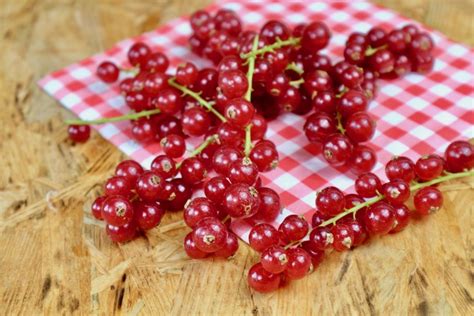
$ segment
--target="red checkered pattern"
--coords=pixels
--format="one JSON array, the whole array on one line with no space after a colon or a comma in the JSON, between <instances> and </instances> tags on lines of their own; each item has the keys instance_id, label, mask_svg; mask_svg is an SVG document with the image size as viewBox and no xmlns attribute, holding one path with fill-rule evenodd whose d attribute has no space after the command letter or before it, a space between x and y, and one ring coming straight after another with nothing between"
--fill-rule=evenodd
<instances>
[{"instance_id":1,"label":"red checkered pattern","mask_svg":"<svg viewBox=\"0 0 474 316\"><path fill-rule=\"evenodd\" d=\"M451 41L437 31L429 30L436 44L436 63L433 71L427 75L411 74L401 79L382 83L377 98L370 104L370 112L378 122L377 132L371 144L377 151L379 162L373 171L383 177L383 164L394 155L405 155L414 159L421 155L434 152L442 152L448 143L456 139L473 137L474 112L473 50ZM103 60L111 60L127 68L126 51L135 41L143 41L155 49L165 52L170 58L172 69L182 60L192 60L201 66L209 65L206 61L190 53L186 44L191 31L186 18L178 18L155 30L121 42L107 51L55 72L42 79L39 84L45 91L84 120L118 115L129 111L118 91L117 85L108 86L100 81L94 74L96 66ZM351 191L354 178L345 168L335 169L327 164L308 143L302 132L304 119L291 114L286 114L270 124L267 137L277 144L281 159L278 169L263 176L264 184L274 188L281 196L285 209L275 224L291 213L304 214L309 218L314 205L316 190L329 185L334 185L344 190ZM256 29L269 19L281 19L291 25L314 20L323 20L333 32L330 45L326 51L332 58L341 58L343 45L348 35L355 31L366 32L373 26L380 26L389 29L413 22L393 12L370 3L357 1L295 2L281 0L260 2L250 1L224 1L212 5L208 8L211 12L223 7L236 10L247 28ZM135 142L131 137L129 122L123 122L95 127L101 134L129 156L147 166L160 151L158 144L144 146ZM246 241L250 225L243 222L233 224L234 230Z\"/></svg>"}]
</instances>

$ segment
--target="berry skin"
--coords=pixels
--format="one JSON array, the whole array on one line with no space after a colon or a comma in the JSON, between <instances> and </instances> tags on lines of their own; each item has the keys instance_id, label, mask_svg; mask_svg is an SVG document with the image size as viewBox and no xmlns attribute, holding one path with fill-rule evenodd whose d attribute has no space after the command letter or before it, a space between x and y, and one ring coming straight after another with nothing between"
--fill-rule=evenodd
<instances>
[{"instance_id":1,"label":"berry skin","mask_svg":"<svg viewBox=\"0 0 474 316\"><path fill-rule=\"evenodd\" d=\"M169 65L169 61L167 57L163 53L159 52L154 52L149 55L145 64L144 65L140 65L143 70L151 73L155 72L160 73L164 73L168 67Z\"/></svg>"},{"instance_id":2,"label":"berry skin","mask_svg":"<svg viewBox=\"0 0 474 316\"><path fill-rule=\"evenodd\" d=\"M444 169L444 160L440 156L432 154L432 155L421 157L418 159L415 165L415 171L416 175L420 180L424 181L428 181L436 178L440 176Z\"/></svg>"},{"instance_id":3,"label":"berry skin","mask_svg":"<svg viewBox=\"0 0 474 316\"><path fill-rule=\"evenodd\" d=\"M387 41L387 35L385 31L382 28L378 27L373 27L367 34L367 38L368 42L371 46L375 48L384 45Z\"/></svg>"},{"instance_id":4,"label":"berry skin","mask_svg":"<svg viewBox=\"0 0 474 316\"><path fill-rule=\"evenodd\" d=\"M289 279L293 280L300 279L307 275L311 269L312 265L311 264L312 262L311 257L303 248L298 247L296 248L292 248L287 250L288 261L286 271L285 269L285 274Z\"/></svg>"},{"instance_id":5,"label":"berry skin","mask_svg":"<svg viewBox=\"0 0 474 316\"><path fill-rule=\"evenodd\" d=\"M116 82L118 78L120 73L119 69L114 63L107 61L100 63L97 68L96 73L99 78L103 81L107 83L111 83Z\"/></svg>"},{"instance_id":6,"label":"berry skin","mask_svg":"<svg viewBox=\"0 0 474 316\"><path fill-rule=\"evenodd\" d=\"M132 134L134 138L138 141L143 143L147 143L153 141L155 137L156 133L156 131L150 120L145 118L140 119L132 122Z\"/></svg>"},{"instance_id":7,"label":"berry skin","mask_svg":"<svg viewBox=\"0 0 474 316\"><path fill-rule=\"evenodd\" d=\"M339 99L338 106L338 111L343 118L349 118L352 114L363 111L367 111L368 103L366 96L362 92L355 90L349 90Z\"/></svg>"},{"instance_id":8,"label":"berry skin","mask_svg":"<svg viewBox=\"0 0 474 316\"><path fill-rule=\"evenodd\" d=\"M217 211L215 207L209 199L202 197L197 197L191 200L186 203L183 215L184 220L187 226L191 228L195 228L197 224L200 220L204 218L211 217L217 218Z\"/></svg>"},{"instance_id":9,"label":"berry skin","mask_svg":"<svg viewBox=\"0 0 474 316\"><path fill-rule=\"evenodd\" d=\"M136 191L140 198L145 201L149 202L153 202L161 198L164 191L165 181L160 175L152 171L146 171L137 179L136 186Z\"/></svg>"},{"instance_id":10,"label":"berry skin","mask_svg":"<svg viewBox=\"0 0 474 316\"><path fill-rule=\"evenodd\" d=\"M135 184L138 178L144 171L141 165L137 162L133 160L124 160L116 166L115 173L115 175L120 176L121 176L127 179L130 183Z\"/></svg>"},{"instance_id":11,"label":"berry skin","mask_svg":"<svg viewBox=\"0 0 474 316\"><path fill-rule=\"evenodd\" d=\"M215 252L214 255L217 257L228 258L233 256L237 251L239 247L238 239L237 239L236 235L230 232L228 232L227 236L226 241L223 247Z\"/></svg>"},{"instance_id":12,"label":"berry skin","mask_svg":"<svg viewBox=\"0 0 474 316\"><path fill-rule=\"evenodd\" d=\"M208 112L206 112L203 108L199 107L193 107L184 111L181 119L181 123L183 128L183 132L188 135L195 136L201 136L205 134L209 129L210 124L211 126L211 118Z\"/></svg>"},{"instance_id":13,"label":"berry skin","mask_svg":"<svg viewBox=\"0 0 474 316\"><path fill-rule=\"evenodd\" d=\"M191 186L187 185L181 178L176 178L170 181L173 188L171 195L167 200L168 200L167 206L170 210L174 211L179 210L183 210L185 204L191 197L193 192ZM166 189L164 189L162 195L166 194ZM166 188L166 183L164 187Z\"/></svg>"},{"instance_id":14,"label":"berry skin","mask_svg":"<svg viewBox=\"0 0 474 316\"><path fill-rule=\"evenodd\" d=\"M367 146L363 145L355 145L353 151L352 156L349 162L349 167L350 165L351 170L354 174L358 175L369 172L373 169L376 163L377 157L373 149Z\"/></svg>"},{"instance_id":15,"label":"berry skin","mask_svg":"<svg viewBox=\"0 0 474 316\"><path fill-rule=\"evenodd\" d=\"M183 159L180 169L181 176L183 181L188 184L192 186L197 184L201 182L205 179L207 175L207 171L205 166L203 162L199 158L195 157L191 157L184 160Z\"/></svg>"},{"instance_id":16,"label":"berry skin","mask_svg":"<svg viewBox=\"0 0 474 316\"><path fill-rule=\"evenodd\" d=\"M161 112L173 115L177 113L182 110L184 103L180 93L178 90L171 88L164 88L157 93L155 97L151 101L153 106L161 111Z\"/></svg>"},{"instance_id":17,"label":"berry skin","mask_svg":"<svg viewBox=\"0 0 474 316\"><path fill-rule=\"evenodd\" d=\"M262 265L265 270L272 273L277 274L281 273L285 271L287 266L288 260L285 249L282 247L276 246L272 246L263 251L261 255L260 260Z\"/></svg>"},{"instance_id":18,"label":"berry skin","mask_svg":"<svg viewBox=\"0 0 474 316\"><path fill-rule=\"evenodd\" d=\"M268 222L275 220L281 211L281 204L279 195L273 190L269 188L265 187L258 187L257 190L259 194L260 198L260 207L256 215L255 214L252 218L256 220L260 220Z\"/></svg>"},{"instance_id":19,"label":"berry skin","mask_svg":"<svg viewBox=\"0 0 474 316\"><path fill-rule=\"evenodd\" d=\"M192 63L190 62L186 62L186 63L177 67L176 74L175 79L176 77L176 82L184 86L189 86L191 85L197 80L198 76L198 70L196 66Z\"/></svg>"},{"instance_id":20,"label":"berry skin","mask_svg":"<svg viewBox=\"0 0 474 316\"><path fill-rule=\"evenodd\" d=\"M382 184L378 176L372 173L368 172L360 175L358 177L355 181L355 190L360 196L364 198L369 198L377 196L377 192L381 192Z\"/></svg>"},{"instance_id":21,"label":"berry skin","mask_svg":"<svg viewBox=\"0 0 474 316\"><path fill-rule=\"evenodd\" d=\"M271 246L278 245L280 242L280 236L278 231L272 226L266 223L262 223L257 225L252 228L249 234L249 244L255 251L262 252Z\"/></svg>"},{"instance_id":22,"label":"berry skin","mask_svg":"<svg viewBox=\"0 0 474 316\"><path fill-rule=\"evenodd\" d=\"M94 201L91 206L91 212L95 218L99 220L103 220L102 213L103 202L104 202L107 197L105 196L98 196Z\"/></svg>"},{"instance_id":23,"label":"berry skin","mask_svg":"<svg viewBox=\"0 0 474 316\"><path fill-rule=\"evenodd\" d=\"M220 72L218 82L219 87L224 95L229 99L239 98L244 96L247 91L248 87L248 83L246 75L240 70L228 70L230 71Z\"/></svg>"},{"instance_id":24,"label":"berry skin","mask_svg":"<svg viewBox=\"0 0 474 316\"><path fill-rule=\"evenodd\" d=\"M395 219L394 208L390 204L383 202L378 202L369 207L365 213L365 219L364 217L365 226L370 235L375 235L379 234L382 235L387 234L391 230L392 230L395 224Z\"/></svg>"},{"instance_id":25,"label":"berry skin","mask_svg":"<svg viewBox=\"0 0 474 316\"><path fill-rule=\"evenodd\" d=\"M159 175L164 179L168 179L174 177L177 173L175 161L168 156L166 155L157 155L151 164L151 170Z\"/></svg>"},{"instance_id":26,"label":"berry skin","mask_svg":"<svg viewBox=\"0 0 474 316\"><path fill-rule=\"evenodd\" d=\"M252 124L251 129L251 139L254 140L259 140L264 138L268 127L267 122L260 114L256 113L253 117L250 123Z\"/></svg>"},{"instance_id":27,"label":"berry skin","mask_svg":"<svg viewBox=\"0 0 474 316\"><path fill-rule=\"evenodd\" d=\"M221 143L235 148L236 146L237 148L243 143L244 135L245 135L244 131L241 127L234 125L233 125L228 122L224 123L223 123L218 127L217 132L218 137Z\"/></svg>"},{"instance_id":28,"label":"berry skin","mask_svg":"<svg viewBox=\"0 0 474 316\"><path fill-rule=\"evenodd\" d=\"M385 197L386 201L393 206L402 204L406 202L410 196L410 188L408 184L404 181L399 179L395 179L382 185L382 193Z\"/></svg>"},{"instance_id":29,"label":"berry skin","mask_svg":"<svg viewBox=\"0 0 474 316\"><path fill-rule=\"evenodd\" d=\"M324 142L329 136L337 132L336 123L332 116L328 114L322 112L318 112L309 116L306 121L304 127L304 131L306 136L311 143L316 143L316 144Z\"/></svg>"},{"instance_id":30,"label":"berry skin","mask_svg":"<svg viewBox=\"0 0 474 316\"><path fill-rule=\"evenodd\" d=\"M222 175L227 175L230 169L230 165L234 162L242 158L241 152L234 148L226 146L221 146L223 147L218 148L214 154L212 164L214 170L218 173Z\"/></svg>"},{"instance_id":31,"label":"berry skin","mask_svg":"<svg viewBox=\"0 0 474 316\"><path fill-rule=\"evenodd\" d=\"M396 53L402 53L406 50L407 44L410 40L410 36L401 30L399 30L395 29L390 32L387 37L387 44L390 51Z\"/></svg>"},{"instance_id":32,"label":"berry skin","mask_svg":"<svg viewBox=\"0 0 474 316\"><path fill-rule=\"evenodd\" d=\"M283 23L279 21L275 20L270 20L264 24L260 31L260 38L265 41L265 43L271 44L277 41L277 39L284 40L288 39L290 35L290 31L287 26Z\"/></svg>"},{"instance_id":33,"label":"berry skin","mask_svg":"<svg viewBox=\"0 0 474 316\"><path fill-rule=\"evenodd\" d=\"M186 149L185 145L185 141L183 137L179 135L173 134L171 134L161 139L160 144L165 154L172 158L178 158L184 155Z\"/></svg>"},{"instance_id":34,"label":"berry skin","mask_svg":"<svg viewBox=\"0 0 474 316\"><path fill-rule=\"evenodd\" d=\"M351 65L344 70L342 72L340 78L340 82L345 86L350 89L352 89L358 87L362 82L364 78L363 75L363 69L356 66Z\"/></svg>"},{"instance_id":35,"label":"berry skin","mask_svg":"<svg viewBox=\"0 0 474 316\"><path fill-rule=\"evenodd\" d=\"M333 216L324 214L323 213L319 211L314 211L316 212L312 215L312 219L311 223L313 228L320 226L324 221L328 220Z\"/></svg>"},{"instance_id":36,"label":"berry skin","mask_svg":"<svg viewBox=\"0 0 474 316\"><path fill-rule=\"evenodd\" d=\"M106 232L110 239L114 242L120 243L124 243L129 241L135 238L137 234L137 230L135 224L132 222L120 226L116 226L109 224L106 225Z\"/></svg>"},{"instance_id":37,"label":"berry skin","mask_svg":"<svg viewBox=\"0 0 474 316\"><path fill-rule=\"evenodd\" d=\"M403 205L394 206L395 221L395 225L390 232L390 234L396 233L402 231L408 224L410 220L410 211L407 206Z\"/></svg>"},{"instance_id":38,"label":"berry skin","mask_svg":"<svg viewBox=\"0 0 474 316\"><path fill-rule=\"evenodd\" d=\"M327 91L332 89L332 82L331 78L327 72L322 70L315 70L304 74L304 87L309 96L313 99L319 92Z\"/></svg>"},{"instance_id":39,"label":"berry skin","mask_svg":"<svg viewBox=\"0 0 474 316\"><path fill-rule=\"evenodd\" d=\"M325 188L317 194L316 200L315 204L318 211L325 215L329 215L333 216L341 213L344 209L345 204L344 195L342 191L335 187L331 186Z\"/></svg>"},{"instance_id":40,"label":"berry skin","mask_svg":"<svg viewBox=\"0 0 474 316\"><path fill-rule=\"evenodd\" d=\"M221 223L219 219L211 217L206 217L199 221L196 225L193 232L193 240L197 248L202 251L207 253L211 253L215 252L223 247L226 243L228 233L227 229L224 224Z\"/></svg>"},{"instance_id":41,"label":"berry skin","mask_svg":"<svg viewBox=\"0 0 474 316\"><path fill-rule=\"evenodd\" d=\"M329 136L323 146L323 153L324 157L329 164L333 166L341 166L345 164L351 157L353 150L353 146L347 137L341 134L334 134Z\"/></svg>"},{"instance_id":42,"label":"berry skin","mask_svg":"<svg viewBox=\"0 0 474 316\"><path fill-rule=\"evenodd\" d=\"M258 212L260 205L260 198L257 190L253 187L243 183L237 183L231 185L225 192L224 196L223 205L229 215L234 218L239 218L250 217L254 215Z\"/></svg>"},{"instance_id":43,"label":"berry skin","mask_svg":"<svg viewBox=\"0 0 474 316\"><path fill-rule=\"evenodd\" d=\"M367 112L357 112L348 117L344 125L346 132L347 137L354 143L358 143L367 141L371 139L375 133L375 123L372 119Z\"/></svg>"},{"instance_id":44,"label":"berry skin","mask_svg":"<svg viewBox=\"0 0 474 316\"><path fill-rule=\"evenodd\" d=\"M281 277L277 274L270 273L264 269L261 263L257 263L249 269L247 280L250 287L254 290L258 292L265 293L271 292L277 290L280 284Z\"/></svg>"},{"instance_id":45,"label":"berry skin","mask_svg":"<svg viewBox=\"0 0 474 316\"><path fill-rule=\"evenodd\" d=\"M312 248L319 250L323 250L327 249L331 247L334 241L334 237L329 228L325 227L317 227L312 230L310 234L309 240L311 244Z\"/></svg>"},{"instance_id":46,"label":"berry skin","mask_svg":"<svg viewBox=\"0 0 474 316\"><path fill-rule=\"evenodd\" d=\"M104 194L107 196L113 196L113 195L125 197L126 198L130 196L133 187L131 182L126 178L121 176L113 176L106 181L104 188Z\"/></svg>"},{"instance_id":47,"label":"berry skin","mask_svg":"<svg viewBox=\"0 0 474 316\"><path fill-rule=\"evenodd\" d=\"M305 219L297 215L288 215L282 222L279 227L279 231L282 239L283 240L288 243L294 241L298 241L305 237L309 229L309 225Z\"/></svg>"},{"instance_id":48,"label":"berry skin","mask_svg":"<svg viewBox=\"0 0 474 316\"><path fill-rule=\"evenodd\" d=\"M353 234L352 245L352 247L356 247L364 243L367 239L367 232L362 223L357 220L349 219L351 220L344 221L344 224L349 227Z\"/></svg>"},{"instance_id":49,"label":"berry skin","mask_svg":"<svg viewBox=\"0 0 474 316\"><path fill-rule=\"evenodd\" d=\"M257 143L250 153L250 159L256 164L259 171L262 172L267 172L272 170L276 168L278 164L279 159L278 152L275 147L268 143Z\"/></svg>"},{"instance_id":50,"label":"berry skin","mask_svg":"<svg viewBox=\"0 0 474 316\"><path fill-rule=\"evenodd\" d=\"M186 253L190 258L197 259L202 259L208 256L208 253L204 252L197 248L195 243L193 239L193 232L189 232L184 239L184 249Z\"/></svg>"},{"instance_id":51,"label":"berry skin","mask_svg":"<svg viewBox=\"0 0 474 316\"><path fill-rule=\"evenodd\" d=\"M231 184L227 178L222 176L215 176L207 181L204 186L204 192L207 198L217 205L221 204L224 198L224 194L226 190Z\"/></svg>"},{"instance_id":52,"label":"berry skin","mask_svg":"<svg viewBox=\"0 0 474 316\"><path fill-rule=\"evenodd\" d=\"M332 227L331 228L331 233L333 234L334 238L333 244L332 244L334 249L338 251L344 251L349 249L353 246L354 240L354 234L350 227L344 224L337 224Z\"/></svg>"},{"instance_id":53,"label":"berry skin","mask_svg":"<svg viewBox=\"0 0 474 316\"><path fill-rule=\"evenodd\" d=\"M301 44L304 50L308 52L314 52L320 50L325 47L328 43L331 35L329 29L324 23L320 22L314 22L308 25L307 25L303 32L303 35L301 40Z\"/></svg>"},{"instance_id":54,"label":"berry skin","mask_svg":"<svg viewBox=\"0 0 474 316\"><path fill-rule=\"evenodd\" d=\"M304 241L302 244L302 248L307 251L307 252L311 257L312 264L312 268L313 270L317 268L321 263L323 261L325 252L317 249L314 249L310 241Z\"/></svg>"},{"instance_id":55,"label":"berry skin","mask_svg":"<svg viewBox=\"0 0 474 316\"><path fill-rule=\"evenodd\" d=\"M401 156L399 157L395 157L390 160L387 164L385 168L385 172L389 180L399 179L403 180L407 183L410 183L415 177L415 173L414 169L415 165L410 159L406 157Z\"/></svg>"},{"instance_id":56,"label":"berry skin","mask_svg":"<svg viewBox=\"0 0 474 316\"><path fill-rule=\"evenodd\" d=\"M474 146L467 141L455 141L448 146L445 152L446 169L450 172L460 172L464 170L471 170L474 166Z\"/></svg>"},{"instance_id":57,"label":"berry skin","mask_svg":"<svg viewBox=\"0 0 474 316\"><path fill-rule=\"evenodd\" d=\"M433 187L426 187L421 189L415 194L414 198L414 202L415 208L418 213L422 215L429 215L436 212L440 209L443 204L443 197L441 192L437 188Z\"/></svg>"},{"instance_id":58,"label":"berry skin","mask_svg":"<svg viewBox=\"0 0 474 316\"><path fill-rule=\"evenodd\" d=\"M150 48L145 44L140 42L137 42L131 46L128 52L128 59L131 65L134 66L139 66L140 68L144 67L146 63L151 52Z\"/></svg>"},{"instance_id":59,"label":"berry skin","mask_svg":"<svg viewBox=\"0 0 474 316\"><path fill-rule=\"evenodd\" d=\"M236 161L231 164L228 176L229 180L233 183L242 183L250 185L254 185L257 179L259 172L256 164L251 161L248 157L245 157Z\"/></svg>"},{"instance_id":60,"label":"berry skin","mask_svg":"<svg viewBox=\"0 0 474 316\"><path fill-rule=\"evenodd\" d=\"M69 125L68 128L68 133L69 137L73 142L78 143L83 143L87 141L89 139L90 135L90 126L88 125Z\"/></svg>"},{"instance_id":61,"label":"berry skin","mask_svg":"<svg viewBox=\"0 0 474 316\"><path fill-rule=\"evenodd\" d=\"M228 102L225 111L225 115L230 124L232 124L238 127L244 127L249 124L252 119L255 112L255 109L251 103L241 98L236 98L238 99L233 99Z\"/></svg>"},{"instance_id":62,"label":"berry skin","mask_svg":"<svg viewBox=\"0 0 474 316\"><path fill-rule=\"evenodd\" d=\"M157 226L160 222L165 213L164 209L157 203L148 203L140 202L136 204L134 210L134 214L138 227L142 230L149 230Z\"/></svg>"},{"instance_id":63,"label":"berry skin","mask_svg":"<svg viewBox=\"0 0 474 316\"><path fill-rule=\"evenodd\" d=\"M128 199L120 196L110 196L103 202L102 209L102 216L105 221L109 224L115 226L122 226L131 222L133 218L134 210Z\"/></svg>"}]
</instances>

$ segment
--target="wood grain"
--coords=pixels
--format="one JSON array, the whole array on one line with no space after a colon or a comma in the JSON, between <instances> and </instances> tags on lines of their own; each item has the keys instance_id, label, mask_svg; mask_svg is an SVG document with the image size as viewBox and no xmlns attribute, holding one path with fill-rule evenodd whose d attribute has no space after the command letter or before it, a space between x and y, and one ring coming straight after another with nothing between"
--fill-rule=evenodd
<instances>
[{"instance_id":1,"label":"wood grain","mask_svg":"<svg viewBox=\"0 0 474 316\"><path fill-rule=\"evenodd\" d=\"M473 313L473 179L447 185L445 208L436 215L412 225L404 233L378 239L352 252L331 254L320 268L310 276L270 295L261 295L248 291L245 274L256 258L255 253L242 243L237 256L230 261L208 260L199 262L187 259L181 247L181 241L186 232L179 213L167 216L162 225L142 238L125 245L115 246L105 237L102 224L94 220L89 211L89 204L99 192L101 184L123 155L95 133L87 144L78 146L68 142L63 119L72 116L36 87L35 82L47 73L109 47L117 41L153 28L158 24L206 5L210 0L110 1L2 0L0 4L0 171L0 315L73 314L233 315L388 314L444 314L467 315ZM376 1L426 24L463 43L474 44L473 14L474 4L471 0L442 1L412 0Z\"/></svg>"}]
</instances>

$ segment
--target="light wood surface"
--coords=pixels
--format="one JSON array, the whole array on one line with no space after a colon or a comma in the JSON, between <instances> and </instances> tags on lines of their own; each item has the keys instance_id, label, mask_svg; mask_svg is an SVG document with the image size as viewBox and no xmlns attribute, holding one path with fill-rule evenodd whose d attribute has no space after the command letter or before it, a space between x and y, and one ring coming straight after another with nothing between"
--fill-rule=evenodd
<instances>
[{"instance_id":1,"label":"light wood surface","mask_svg":"<svg viewBox=\"0 0 474 316\"><path fill-rule=\"evenodd\" d=\"M0 0L0 301L0 315L76 314L187 315L305 315L314 314L405 315L422 314L473 315L473 179L445 185L445 207L436 215L410 226L400 234L374 240L370 244L342 254L332 253L317 271L310 276L270 295L253 294L247 287L246 276L248 269L256 260L256 254L242 243L237 256L229 261L215 260L195 261L187 259L181 245L186 229L182 223L180 213L168 215L162 225L143 238L119 247L108 241L102 228L90 215L88 207L117 162L124 158L120 152L96 134L86 145L73 145L68 141L62 120L71 115L38 89L34 83L45 74L109 47L117 41L153 28L172 18L205 6L210 0L176 0L138 1ZM470 0L391 0L378 2L443 32L453 39L474 45L473 17L474 3Z\"/></svg>"}]
</instances>

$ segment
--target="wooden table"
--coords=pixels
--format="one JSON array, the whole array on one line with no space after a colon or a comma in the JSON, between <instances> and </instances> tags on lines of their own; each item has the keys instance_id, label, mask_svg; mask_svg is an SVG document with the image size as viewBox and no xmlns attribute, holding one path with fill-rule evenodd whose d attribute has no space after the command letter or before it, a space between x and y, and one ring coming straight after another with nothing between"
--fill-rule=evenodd
<instances>
[{"instance_id":1,"label":"wooden table","mask_svg":"<svg viewBox=\"0 0 474 316\"><path fill-rule=\"evenodd\" d=\"M473 254L472 215L474 195L472 179L445 185L446 197L445 207L436 215L408 227L404 233L376 240L354 251L331 254L320 268L310 276L270 295L250 293L246 281L247 270L256 260L256 254L242 243L238 255L230 261L215 260L197 261L187 259L182 249L181 240L186 232L179 214L167 216L160 228L129 244L117 246L108 241L101 226L91 218L88 206L101 189L101 184L113 171L114 165L124 158L119 151L96 134L85 145L74 145L68 142L63 118L72 116L38 89L35 82L45 74L109 47L117 41L153 28L172 18L205 6L210 0L136 1L63 1L3 0L0 4L0 150L0 314L120 314L243 315L374 314L468 314L473 312ZM474 44L473 16L474 4L468 0L391 0L378 2L443 32L452 38L468 44Z\"/></svg>"}]
</instances>

